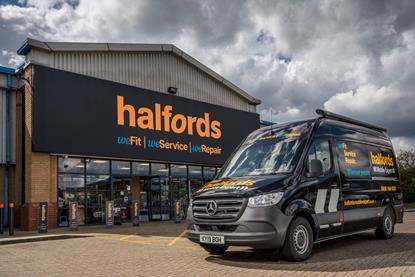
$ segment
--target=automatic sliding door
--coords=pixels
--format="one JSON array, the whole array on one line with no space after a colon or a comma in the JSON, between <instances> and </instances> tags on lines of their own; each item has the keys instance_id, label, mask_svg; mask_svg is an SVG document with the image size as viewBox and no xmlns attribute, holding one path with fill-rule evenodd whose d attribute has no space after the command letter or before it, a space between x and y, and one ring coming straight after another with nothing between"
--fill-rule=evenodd
<instances>
[{"instance_id":1,"label":"automatic sliding door","mask_svg":"<svg viewBox=\"0 0 415 277\"><path fill-rule=\"evenodd\" d=\"M150 220L161 220L161 192L160 177L153 177L155 178L151 178L150 183Z\"/></svg>"},{"instance_id":2,"label":"automatic sliding door","mask_svg":"<svg viewBox=\"0 0 415 277\"><path fill-rule=\"evenodd\" d=\"M150 181L150 220L170 220L170 215L171 210L170 199L169 178L165 177L152 177Z\"/></svg>"}]
</instances>

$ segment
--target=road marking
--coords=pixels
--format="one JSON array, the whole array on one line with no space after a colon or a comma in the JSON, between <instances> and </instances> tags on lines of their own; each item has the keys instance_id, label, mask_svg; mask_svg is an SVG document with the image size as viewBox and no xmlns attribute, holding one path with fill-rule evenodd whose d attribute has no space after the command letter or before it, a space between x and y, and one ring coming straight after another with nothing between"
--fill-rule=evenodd
<instances>
[{"instance_id":1,"label":"road marking","mask_svg":"<svg viewBox=\"0 0 415 277\"><path fill-rule=\"evenodd\" d=\"M146 241L140 240L142 241L130 240L124 240L116 239L108 237L94 237L92 238L107 240L116 241L120 241L124 243L131 243L136 244L147 245L163 247L168 247L169 245L151 242L150 241L160 242L160 240L150 240ZM178 246L176 245L172 247L187 249L195 251L200 251L201 249L201 248L193 246Z\"/></svg>"},{"instance_id":2,"label":"road marking","mask_svg":"<svg viewBox=\"0 0 415 277\"><path fill-rule=\"evenodd\" d=\"M135 236L133 235L127 235L125 236L120 238L119 240L124 241L122 240L127 240L129 238Z\"/></svg>"},{"instance_id":3,"label":"road marking","mask_svg":"<svg viewBox=\"0 0 415 277\"><path fill-rule=\"evenodd\" d=\"M186 230L183 230L183 232L179 234L176 238L169 243L168 246L172 246L173 245L181 238L186 234Z\"/></svg>"}]
</instances>

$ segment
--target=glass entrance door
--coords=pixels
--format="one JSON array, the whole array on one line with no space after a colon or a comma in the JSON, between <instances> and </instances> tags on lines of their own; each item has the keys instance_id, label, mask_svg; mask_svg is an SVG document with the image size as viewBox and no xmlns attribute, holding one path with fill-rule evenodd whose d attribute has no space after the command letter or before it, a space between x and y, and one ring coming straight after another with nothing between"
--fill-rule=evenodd
<instances>
[{"instance_id":1,"label":"glass entrance door","mask_svg":"<svg viewBox=\"0 0 415 277\"><path fill-rule=\"evenodd\" d=\"M131 183L131 178L119 178L113 177L114 202L114 222L119 223L131 220L131 202L132 198Z\"/></svg>"},{"instance_id":2,"label":"glass entrance door","mask_svg":"<svg viewBox=\"0 0 415 277\"><path fill-rule=\"evenodd\" d=\"M170 220L170 214L171 206L169 194L170 193L169 184L169 178L162 176L158 176L150 178L150 191L149 195L150 211L150 220Z\"/></svg>"},{"instance_id":3,"label":"glass entrance door","mask_svg":"<svg viewBox=\"0 0 415 277\"><path fill-rule=\"evenodd\" d=\"M187 183L187 179L182 177L172 177L171 180L170 184L171 194L170 192L172 202L174 206L174 201L179 201L180 205L180 217L185 219L187 210L189 203L189 199ZM173 218L175 215L175 206L171 211L171 217Z\"/></svg>"}]
</instances>

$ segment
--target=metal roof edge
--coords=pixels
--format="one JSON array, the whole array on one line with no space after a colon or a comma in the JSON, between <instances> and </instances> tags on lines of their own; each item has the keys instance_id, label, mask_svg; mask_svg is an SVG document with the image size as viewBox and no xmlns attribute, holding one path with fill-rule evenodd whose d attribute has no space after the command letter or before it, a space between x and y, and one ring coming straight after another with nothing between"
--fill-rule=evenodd
<instances>
[{"instance_id":1,"label":"metal roof edge","mask_svg":"<svg viewBox=\"0 0 415 277\"><path fill-rule=\"evenodd\" d=\"M36 47L48 51L105 51L103 52L112 51L128 52L143 51L153 51L170 52L181 57L183 59L221 83L225 86L234 91L249 102L250 104L257 105L261 104L261 100L254 97L217 73L177 47L172 44L147 44L125 43L103 43L95 42L91 43L79 42L45 42L37 40L28 37L17 51L18 55L26 55L34 47Z\"/></svg>"},{"instance_id":2,"label":"metal roof edge","mask_svg":"<svg viewBox=\"0 0 415 277\"><path fill-rule=\"evenodd\" d=\"M258 105L261 104L261 100L256 98L255 98L240 88L211 69L200 62L195 58L189 55L188 54L177 47L173 45L173 53L180 56L188 62L195 66L218 81L222 83L229 88L235 91L244 98L248 100L250 104Z\"/></svg>"},{"instance_id":3,"label":"metal roof edge","mask_svg":"<svg viewBox=\"0 0 415 277\"><path fill-rule=\"evenodd\" d=\"M11 75L15 75L15 70L16 69L7 67L1 66L0 66L0 73Z\"/></svg>"}]
</instances>

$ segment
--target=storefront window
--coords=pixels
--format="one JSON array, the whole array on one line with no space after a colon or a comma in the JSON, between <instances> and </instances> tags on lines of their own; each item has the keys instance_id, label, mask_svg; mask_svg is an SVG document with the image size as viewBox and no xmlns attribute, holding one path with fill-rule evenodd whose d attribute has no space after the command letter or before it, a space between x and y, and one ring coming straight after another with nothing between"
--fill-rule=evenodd
<instances>
[{"instance_id":1,"label":"storefront window","mask_svg":"<svg viewBox=\"0 0 415 277\"><path fill-rule=\"evenodd\" d=\"M151 166L151 175L154 176L169 176L169 165L167 164L152 163Z\"/></svg>"},{"instance_id":2,"label":"storefront window","mask_svg":"<svg viewBox=\"0 0 415 277\"><path fill-rule=\"evenodd\" d=\"M148 195L147 193L150 181L150 164L142 162L132 162L132 182L131 186L132 194L132 200L140 200L140 220L144 221L148 221L149 219Z\"/></svg>"},{"instance_id":3,"label":"storefront window","mask_svg":"<svg viewBox=\"0 0 415 277\"><path fill-rule=\"evenodd\" d=\"M202 178L202 167L200 166L189 166L189 178Z\"/></svg>"},{"instance_id":4,"label":"storefront window","mask_svg":"<svg viewBox=\"0 0 415 277\"><path fill-rule=\"evenodd\" d=\"M87 174L109 174L109 161L107 160L88 159L87 159L86 161L87 169Z\"/></svg>"},{"instance_id":5,"label":"storefront window","mask_svg":"<svg viewBox=\"0 0 415 277\"><path fill-rule=\"evenodd\" d=\"M166 220L170 219L171 211L171 203L169 183L169 165L165 164L151 163L151 174L149 194L149 198L150 220Z\"/></svg>"},{"instance_id":6,"label":"storefront window","mask_svg":"<svg viewBox=\"0 0 415 277\"><path fill-rule=\"evenodd\" d=\"M189 202L188 188L187 183L187 165L179 165L171 164L171 176L170 183L171 197L174 204L172 211L172 217L174 217L175 209L177 205L175 201L179 201L180 209L180 215L183 219L186 215L186 213Z\"/></svg>"},{"instance_id":7,"label":"storefront window","mask_svg":"<svg viewBox=\"0 0 415 277\"><path fill-rule=\"evenodd\" d=\"M180 215L184 218L193 193L201 187L203 183L211 180L215 177L217 169L213 167L191 166L180 164L151 163L83 158L70 158L58 157L58 218L60 226L68 226L68 207L70 201L76 201L78 205L78 221L80 225L87 223L105 223L105 209L106 201L114 200L114 223L132 220L132 202L138 200L140 204L140 220L144 221L151 220L165 220L174 218L176 210L176 203L180 204Z\"/></svg>"},{"instance_id":8,"label":"storefront window","mask_svg":"<svg viewBox=\"0 0 415 277\"><path fill-rule=\"evenodd\" d=\"M127 220L131 220L131 213L132 191L131 186L132 186L130 162L124 161L111 161L111 170L113 186L114 196L114 219L115 223L119 223Z\"/></svg>"},{"instance_id":9,"label":"storefront window","mask_svg":"<svg viewBox=\"0 0 415 277\"><path fill-rule=\"evenodd\" d=\"M171 176L178 177L188 178L187 177L187 166L185 165L180 165L172 164L171 167Z\"/></svg>"},{"instance_id":10,"label":"storefront window","mask_svg":"<svg viewBox=\"0 0 415 277\"><path fill-rule=\"evenodd\" d=\"M107 200L111 200L111 188L109 172L109 166L110 164L108 160L87 159L86 162L87 166L86 171L87 171L86 180L86 196L87 202L86 217L88 223L105 223L105 204Z\"/></svg>"},{"instance_id":11,"label":"storefront window","mask_svg":"<svg viewBox=\"0 0 415 277\"><path fill-rule=\"evenodd\" d=\"M199 189L203 184L202 171L202 167L200 166L189 166L189 183L190 189L189 187L190 198L192 198L193 193Z\"/></svg>"},{"instance_id":12,"label":"storefront window","mask_svg":"<svg viewBox=\"0 0 415 277\"><path fill-rule=\"evenodd\" d=\"M74 201L78 202L79 215L78 216L78 221L80 225L84 224L85 191L84 176L84 164L83 159L75 158L67 158L59 157L58 160L58 222L59 226L68 226L69 221L69 217L68 212L69 202Z\"/></svg>"},{"instance_id":13,"label":"storefront window","mask_svg":"<svg viewBox=\"0 0 415 277\"><path fill-rule=\"evenodd\" d=\"M216 168L214 167L204 167L203 169L203 173L204 177L203 175L205 182L206 180L210 180L214 179L214 178L216 174Z\"/></svg>"},{"instance_id":14,"label":"storefront window","mask_svg":"<svg viewBox=\"0 0 415 277\"><path fill-rule=\"evenodd\" d=\"M136 176L149 176L150 174L150 164L148 163L137 162L133 162L132 165L132 174Z\"/></svg>"},{"instance_id":15,"label":"storefront window","mask_svg":"<svg viewBox=\"0 0 415 277\"><path fill-rule=\"evenodd\" d=\"M65 158L59 157L58 162L58 171L62 173L66 173L64 172L71 173L78 173L83 174L84 172L84 160L80 158Z\"/></svg>"},{"instance_id":16,"label":"storefront window","mask_svg":"<svg viewBox=\"0 0 415 277\"><path fill-rule=\"evenodd\" d=\"M111 173L114 175L130 176L131 173L130 168L131 170L130 163L131 162L126 161L112 161L111 164Z\"/></svg>"}]
</instances>

